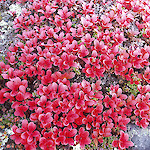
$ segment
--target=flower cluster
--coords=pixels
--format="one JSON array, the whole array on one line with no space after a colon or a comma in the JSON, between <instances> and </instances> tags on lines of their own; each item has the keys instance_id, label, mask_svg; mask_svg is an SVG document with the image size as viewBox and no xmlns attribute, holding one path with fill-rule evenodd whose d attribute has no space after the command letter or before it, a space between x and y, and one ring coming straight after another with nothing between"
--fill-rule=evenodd
<instances>
[{"instance_id":1,"label":"flower cluster","mask_svg":"<svg viewBox=\"0 0 150 150\"><path fill-rule=\"evenodd\" d=\"M150 117L150 85L150 73L149 68L150 62L149 57L150 53L150 49L148 41L150 33L149 28L149 22L150 20L148 8L150 5L148 1L137 0L133 1L127 0L113 2L114 6L111 10L103 9L103 14L100 16L94 12L94 3L74 0L42 0L34 1L30 0L28 4L28 8L24 8L21 15L14 20L14 28L18 38L18 42L10 46L6 57L5 58L6 62L0 62L0 70L1 76L5 82L5 87L0 89L0 104L10 103L16 117L20 118L20 127L14 124L12 128L14 133L11 137L17 144L23 144L26 150L33 150L39 147L44 150L52 150L59 149L61 146L74 145L79 143L82 148L94 141L97 146L101 146L105 138L109 137L113 137L112 146L120 149L124 149L134 145L130 140L126 132L128 123L132 122L141 127L145 128L149 125ZM131 84L137 84L137 96L131 93L123 90L122 86L118 84L112 85L106 89L102 86L102 82L104 75L113 75L117 78L121 77L124 82L128 81ZM140 38L145 42L143 46L138 45ZM135 17L142 14L142 18ZM131 28L133 23L136 29ZM18 2L26 2L25 0Z\"/></svg>"}]
</instances>

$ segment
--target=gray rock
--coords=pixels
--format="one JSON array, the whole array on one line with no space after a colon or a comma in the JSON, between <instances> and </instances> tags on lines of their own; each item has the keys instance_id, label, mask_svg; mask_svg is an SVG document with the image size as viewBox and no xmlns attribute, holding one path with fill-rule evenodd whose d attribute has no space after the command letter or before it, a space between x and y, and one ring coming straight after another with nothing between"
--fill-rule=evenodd
<instances>
[{"instance_id":1,"label":"gray rock","mask_svg":"<svg viewBox=\"0 0 150 150\"><path fill-rule=\"evenodd\" d=\"M127 128L128 128L128 131L127 131L129 135L130 139L134 144L134 147L130 148L127 149L130 150L150 150L150 125L149 127L145 129L141 128L136 125L132 124L129 124Z\"/></svg>"}]
</instances>

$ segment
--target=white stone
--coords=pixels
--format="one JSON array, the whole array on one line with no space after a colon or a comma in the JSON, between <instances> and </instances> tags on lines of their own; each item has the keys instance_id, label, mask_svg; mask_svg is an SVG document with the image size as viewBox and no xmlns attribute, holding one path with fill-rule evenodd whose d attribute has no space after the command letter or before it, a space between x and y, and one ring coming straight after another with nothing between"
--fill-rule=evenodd
<instances>
[{"instance_id":1,"label":"white stone","mask_svg":"<svg viewBox=\"0 0 150 150\"><path fill-rule=\"evenodd\" d=\"M7 26L9 24L3 20L0 22L0 26Z\"/></svg>"},{"instance_id":2,"label":"white stone","mask_svg":"<svg viewBox=\"0 0 150 150\"><path fill-rule=\"evenodd\" d=\"M2 35L1 34L0 39L5 39L5 37L6 36Z\"/></svg>"},{"instance_id":3,"label":"white stone","mask_svg":"<svg viewBox=\"0 0 150 150\"><path fill-rule=\"evenodd\" d=\"M0 141L2 141L1 145L2 144L1 146L3 147L7 142L8 140L8 135L12 135L14 133L11 129L7 129L6 127L5 132L6 130L6 134L2 133L1 131L0 134ZM3 148L0 148L0 150L3 150ZM3 136L2 137L3 134L5 135Z\"/></svg>"},{"instance_id":4,"label":"white stone","mask_svg":"<svg viewBox=\"0 0 150 150\"><path fill-rule=\"evenodd\" d=\"M73 146L73 150L81 150L80 145L80 144L75 145L77 146Z\"/></svg>"},{"instance_id":5,"label":"white stone","mask_svg":"<svg viewBox=\"0 0 150 150\"><path fill-rule=\"evenodd\" d=\"M12 4L12 6L11 4L9 8L11 12L9 13L13 12L16 12L17 16L18 17L21 13L22 12L21 7L17 4Z\"/></svg>"}]
</instances>

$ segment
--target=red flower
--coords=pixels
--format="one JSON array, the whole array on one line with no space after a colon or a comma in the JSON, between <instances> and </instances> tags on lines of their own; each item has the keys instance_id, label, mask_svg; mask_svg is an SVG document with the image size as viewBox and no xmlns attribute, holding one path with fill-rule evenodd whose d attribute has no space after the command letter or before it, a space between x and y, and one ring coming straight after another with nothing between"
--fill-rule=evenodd
<instances>
[{"instance_id":1,"label":"red flower","mask_svg":"<svg viewBox=\"0 0 150 150\"><path fill-rule=\"evenodd\" d=\"M21 84L21 80L18 76L17 78L11 79L11 81L8 81L6 84L7 87L12 90L13 93L15 93L18 89Z\"/></svg>"},{"instance_id":2,"label":"red flower","mask_svg":"<svg viewBox=\"0 0 150 150\"><path fill-rule=\"evenodd\" d=\"M94 47L97 52L101 51L100 52L105 48L104 42L102 41L99 42L96 38L96 40L94 40Z\"/></svg>"},{"instance_id":3,"label":"red flower","mask_svg":"<svg viewBox=\"0 0 150 150\"><path fill-rule=\"evenodd\" d=\"M39 145L41 148L41 149L46 150L56 150L55 140L53 138L53 133L51 132L44 132L43 136L45 137L41 137L39 141L40 142Z\"/></svg>"},{"instance_id":4,"label":"red flower","mask_svg":"<svg viewBox=\"0 0 150 150\"><path fill-rule=\"evenodd\" d=\"M39 108L35 109L35 113L32 113L30 116L30 120L33 121L37 121L40 114L42 114L42 110L43 111L41 107L37 107Z\"/></svg>"},{"instance_id":5,"label":"red flower","mask_svg":"<svg viewBox=\"0 0 150 150\"><path fill-rule=\"evenodd\" d=\"M56 147L55 145L55 141L51 139L47 139L44 137L43 136L40 140L39 147L40 145L41 149L46 150L56 150L55 146Z\"/></svg>"},{"instance_id":6,"label":"red flower","mask_svg":"<svg viewBox=\"0 0 150 150\"><path fill-rule=\"evenodd\" d=\"M24 95L20 92L18 92L16 98L16 100L21 101L25 100L24 99Z\"/></svg>"},{"instance_id":7,"label":"red flower","mask_svg":"<svg viewBox=\"0 0 150 150\"><path fill-rule=\"evenodd\" d=\"M47 101L47 97L45 96L41 96L40 100L37 102L38 105L42 107L44 107Z\"/></svg>"},{"instance_id":8,"label":"red flower","mask_svg":"<svg viewBox=\"0 0 150 150\"><path fill-rule=\"evenodd\" d=\"M146 102L142 101L138 103L137 106L138 110L141 111L145 111L149 110L149 107Z\"/></svg>"},{"instance_id":9,"label":"red flower","mask_svg":"<svg viewBox=\"0 0 150 150\"><path fill-rule=\"evenodd\" d=\"M45 59L42 57L40 57L39 60L38 64L42 67L42 68L47 69L51 68L53 63L51 62L49 58Z\"/></svg>"},{"instance_id":10,"label":"red flower","mask_svg":"<svg viewBox=\"0 0 150 150\"><path fill-rule=\"evenodd\" d=\"M92 42L94 39L95 38L91 38L91 36L88 32L81 40L82 42L86 44L86 46L89 46Z\"/></svg>"},{"instance_id":11,"label":"red flower","mask_svg":"<svg viewBox=\"0 0 150 150\"><path fill-rule=\"evenodd\" d=\"M88 55L89 53L88 49L83 45L81 45L80 48L79 53L78 51L79 57L84 57Z\"/></svg>"},{"instance_id":12,"label":"red flower","mask_svg":"<svg viewBox=\"0 0 150 150\"><path fill-rule=\"evenodd\" d=\"M86 126L86 129L89 130L91 129L91 124L93 121L94 120L92 116L88 115L86 118L82 119L83 124L87 125Z\"/></svg>"},{"instance_id":13,"label":"red flower","mask_svg":"<svg viewBox=\"0 0 150 150\"><path fill-rule=\"evenodd\" d=\"M115 58L113 62L114 64L115 74L118 75L120 75L120 73L126 70L126 69L121 61L117 61Z\"/></svg>"},{"instance_id":14,"label":"red flower","mask_svg":"<svg viewBox=\"0 0 150 150\"><path fill-rule=\"evenodd\" d=\"M91 111L92 116L96 117L100 114L102 113L103 109L103 105L102 104L98 104L95 109L93 109L92 113Z\"/></svg>"},{"instance_id":15,"label":"red flower","mask_svg":"<svg viewBox=\"0 0 150 150\"><path fill-rule=\"evenodd\" d=\"M32 122L29 123L29 125L27 120L23 120L22 123L22 129L20 129L24 131L23 132L21 135L22 140L23 139L22 143L25 145L31 145L40 139L40 135L39 131L36 131L36 125Z\"/></svg>"},{"instance_id":16,"label":"red flower","mask_svg":"<svg viewBox=\"0 0 150 150\"><path fill-rule=\"evenodd\" d=\"M15 142L16 144L20 144L20 143L24 145L25 145L26 149L28 150L30 148L34 149L32 150L36 149L36 141L38 141L40 137L40 133L37 131L35 131L36 127L36 125L32 122L31 121L28 125L28 121L26 119L22 121L22 128L19 129L18 127L14 125L12 128L14 133L15 134L11 135L11 139L13 139L14 140L15 138Z\"/></svg>"},{"instance_id":17,"label":"red flower","mask_svg":"<svg viewBox=\"0 0 150 150\"><path fill-rule=\"evenodd\" d=\"M63 131L63 135L66 137L65 142L65 144L74 145L74 141L73 137L76 135L77 131L76 129L69 129L66 127Z\"/></svg>"},{"instance_id":18,"label":"red flower","mask_svg":"<svg viewBox=\"0 0 150 150\"><path fill-rule=\"evenodd\" d=\"M39 118L39 120L43 126L44 127L46 127L48 124L50 128L51 124L52 120L53 122L52 114L49 112L45 114L40 114L38 118Z\"/></svg>"},{"instance_id":19,"label":"red flower","mask_svg":"<svg viewBox=\"0 0 150 150\"><path fill-rule=\"evenodd\" d=\"M4 104L7 99L4 95L6 94L4 93L8 90L4 88L0 90L0 104Z\"/></svg>"},{"instance_id":20,"label":"red flower","mask_svg":"<svg viewBox=\"0 0 150 150\"><path fill-rule=\"evenodd\" d=\"M150 68L148 67L147 67L144 73L143 78L146 80L144 81L148 81L146 82L150 84Z\"/></svg>"},{"instance_id":21,"label":"red flower","mask_svg":"<svg viewBox=\"0 0 150 150\"><path fill-rule=\"evenodd\" d=\"M21 134L22 133L18 132L18 128L15 124L14 126L13 124L12 129L14 133L14 134L10 136L10 137L13 141L14 139L16 144L20 144L22 139L21 138Z\"/></svg>"},{"instance_id":22,"label":"red flower","mask_svg":"<svg viewBox=\"0 0 150 150\"><path fill-rule=\"evenodd\" d=\"M142 118L139 122L139 119L137 117L135 124L140 127L145 128L147 128L149 124L149 123L146 118Z\"/></svg>"},{"instance_id":23,"label":"red flower","mask_svg":"<svg viewBox=\"0 0 150 150\"><path fill-rule=\"evenodd\" d=\"M68 112L65 118L67 118L63 121L67 121L63 123L69 122L68 123L68 124L74 122L75 120L76 119L80 116L74 112L72 110Z\"/></svg>"},{"instance_id":24,"label":"red flower","mask_svg":"<svg viewBox=\"0 0 150 150\"><path fill-rule=\"evenodd\" d=\"M23 117L25 115L24 112L26 112L28 110L28 106L24 105L19 105L21 106L16 106L15 109L14 115L17 116Z\"/></svg>"},{"instance_id":25,"label":"red flower","mask_svg":"<svg viewBox=\"0 0 150 150\"><path fill-rule=\"evenodd\" d=\"M126 116L119 116L118 119L118 127L122 130L126 131L127 129L126 125L130 122L130 118L126 118Z\"/></svg>"},{"instance_id":26,"label":"red flower","mask_svg":"<svg viewBox=\"0 0 150 150\"><path fill-rule=\"evenodd\" d=\"M110 123L110 127L108 124L107 127L105 123L104 125L103 123L102 128L99 132L101 136L106 137L108 137L112 136L111 132L111 128L112 130L113 124L112 127Z\"/></svg>"},{"instance_id":27,"label":"red flower","mask_svg":"<svg viewBox=\"0 0 150 150\"><path fill-rule=\"evenodd\" d=\"M103 15L101 16L101 20L102 24L101 22L103 28L109 28L113 25L110 23L110 18L105 15Z\"/></svg>"},{"instance_id":28,"label":"red flower","mask_svg":"<svg viewBox=\"0 0 150 150\"><path fill-rule=\"evenodd\" d=\"M89 137L89 132L84 130L84 129L82 126L79 130L79 136L78 134L75 138L76 141L80 143L81 148L84 148L86 144L90 144L91 142L90 138Z\"/></svg>"},{"instance_id":29,"label":"red flower","mask_svg":"<svg viewBox=\"0 0 150 150\"><path fill-rule=\"evenodd\" d=\"M150 107L150 86L146 86L150 81L150 68L149 66L150 46L147 46L150 35L150 29L147 24L150 19L147 9L148 0L143 0L142 4L137 3L130 0L115 1L115 7L110 10L100 7L103 14L99 17L95 12L95 1L86 0L89 2L71 0L11 0L25 3L30 1L29 9L23 9L21 15L14 20L14 27L20 42L18 42L13 46L9 47L10 52L7 53L6 62L0 62L0 80L1 84L0 89L0 105L8 102L12 103L11 108L14 108L14 115L18 118L28 118L29 122L26 120L22 120L22 127L13 126L14 134L10 137L14 139L16 144L23 144L26 150L32 150L36 149L38 143L42 150L54 150L58 149L59 145L64 146L73 145L75 140L84 148L86 144L90 144L92 136L97 147L98 142L103 143L104 137L115 136L121 139L114 140L113 145L121 149L125 149L134 144L128 140L128 135L121 131L120 136L113 129L117 127L121 130L126 130L126 125L130 122L130 118L135 121L138 126L145 128L149 125L150 117L149 109ZM121 89L118 85L110 87L110 92L107 92L105 86L101 87L103 84L101 80L105 81L104 75L113 76L112 74L122 76L117 78L122 85L121 80L136 84L140 83L145 86L138 85L138 95L134 97L133 95L126 97L131 91L124 91L127 89ZM133 20L141 10L141 19L137 22ZM106 0L96 0L103 5L108 6L110 2L105 3ZM130 30L130 25L136 25L139 31ZM138 37L142 34L142 44L139 45L140 41Z\"/></svg>"},{"instance_id":30,"label":"red flower","mask_svg":"<svg viewBox=\"0 0 150 150\"><path fill-rule=\"evenodd\" d=\"M63 19L67 19L71 14L72 16L72 12L68 12L68 8L66 7L67 6L63 7L63 9L59 9L58 12L58 13L61 17Z\"/></svg>"},{"instance_id":31,"label":"red flower","mask_svg":"<svg viewBox=\"0 0 150 150\"><path fill-rule=\"evenodd\" d=\"M129 137L127 133L125 133L122 131L120 131L120 136L119 140L116 140L112 142L112 144L114 147L118 147L120 149L124 149L129 147L130 146L134 146L133 142L129 141L128 142Z\"/></svg>"},{"instance_id":32,"label":"red flower","mask_svg":"<svg viewBox=\"0 0 150 150\"><path fill-rule=\"evenodd\" d=\"M82 23L84 28L89 28L87 27L92 26L92 23L90 21L89 22L87 18L83 17L81 17L81 25Z\"/></svg>"},{"instance_id":33,"label":"red flower","mask_svg":"<svg viewBox=\"0 0 150 150\"><path fill-rule=\"evenodd\" d=\"M91 77L94 78L95 76L94 70L94 66L90 67L92 66L89 64L85 64L85 68L82 69L83 73L85 73L87 77Z\"/></svg>"}]
</instances>

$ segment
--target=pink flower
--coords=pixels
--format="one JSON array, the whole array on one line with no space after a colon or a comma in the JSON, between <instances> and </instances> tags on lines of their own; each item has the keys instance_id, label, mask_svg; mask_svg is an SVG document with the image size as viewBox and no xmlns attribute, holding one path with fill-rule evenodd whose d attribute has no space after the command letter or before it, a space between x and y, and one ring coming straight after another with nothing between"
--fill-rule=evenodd
<instances>
[{"instance_id":1,"label":"pink flower","mask_svg":"<svg viewBox=\"0 0 150 150\"><path fill-rule=\"evenodd\" d=\"M20 92L18 92L16 98L16 100L21 101L25 100L24 99L24 95Z\"/></svg>"},{"instance_id":2,"label":"pink flower","mask_svg":"<svg viewBox=\"0 0 150 150\"><path fill-rule=\"evenodd\" d=\"M122 130L126 131L127 129L126 125L130 122L130 118L126 118L126 116L119 116L118 119L118 125L117 126Z\"/></svg>"},{"instance_id":3,"label":"pink flower","mask_svg":"<svg viewBox=\"0 0 150 150\"><path fill-rule=\"evenodd\" d=\"M24 132L21 134L21 138L25 141L21 141L25 144L23 145L32 145L34 142L39 140L40 139L40 135L39 131L36 131L36 125L32 122L28 123L28 121L27 120L23 120L22 123L22 129L20 129Z\"/></svg>"},{"instance_id":4,"label":"pink flower","mask_svg":"<svg viewBox=\"0 0 150 150\"><path fill-rule=\"evenodd\" d=\"M57 14L55 17L55 23L58 27L62 27L64 21L60 18L62 17L59 17Z\"/></svg>"},{"instance_id":5,"label":"pink flower","mask_svg":"<svg viewBox=\"0 0 150 150\"><path fill-rule=\"evenodd\" d=\"M86 126L86 129L89 130L91 129L91 124L93 121L94 120L92 116L88 115L86 118L82 119L83 124L87 125Z\"/></svg>"},{"instance_id":6,"label":"pink flower","mask_svg":"<svg viewBox=\"0 0 150 150\"><path fill-rule=\"evenodd\" d=\"M94 39L95 38L91 38L91 36L88 32L81 40L83 42L87 45L90 46L90 45Z\"/></svg>"},{"instance_id":7,"label":"pink flower","mask_svg":"<svg viewBox=\"0 0 150 150\"><path fill-rule=\"evenodd\" d=\"M55 140L53 138L53 133L51 132L44 132L43 136L45 137L41 137L39 143L40 141L39 145L41 149L46 150L56 150Z\"/></svg>"},{"instance_id":8,"label":"pink flower","mask_svg":"<svg viewBox=\"0 0 150 150\"><path fill-rule=\"evenodd\" d=\"M94 72L95 74L98 78L99 79L101 78L99 77L104 77L104 74L103 73L105 72L105 68L104 67L96 68L98 67L93 67Z\"/></svg>"},{"instance_id":9,"label":"pink flower","mask_svg":"<svg viewBox=\"0 0 150 150\"><path fill-rule=\"evenodd\" d=\"M58 92L61 93L66 93L64 92L68 90L68 87L62 83L60 83L58 88Z\"/></svg>"},{"instance_id":10,"label":"pink flower","mask_svg":"<svg viewBox=\"0 0 150 150\"><path fill-rule=\"evenodd\" d=\"M97 117L98 117L98 115L102 113L103 109L103 105L102 104L98 104L95 109L93 109L92 113L91 111L92 116Z\"/></svg>"},{"instance_id":11,"label":"pink flower","mask_svg":"<svg viewBox=\"0 0 150 150\"><path fill-rule=\"evenodd\" d=\"M135 124L140 127L145 128L147 128L149 124L148 120L146 118L142 118L140 121L137 117Z\"/></svg>"},{"instance_id":12,"label":"pink flower","mask_svg":"<svg viewBox=\"0 0 150 150\"><path fill-rule=\"evenodd\" d=\"M125 66L121 63L123 62L120 62L115 59L114 59L113 63L114 63L115 74L118 75L120 75L120 73L126 70Z\"/></svg>"},{"instance_id":13,"label":"pink flower","mask_svg":"<svg viewBox=\"0 0 150 150\"><path fill-rule=\"evenodd\" d=\"M75 36L79 37L82 37L83 35L83 27L79 25L77 29L77 35Z\"/></svg>"},{"instance_id":14,"label":"pink flower","mask_svg":"<svg viewBox=\"0 0 150 150\"><path fill-rule=\"evenodd\" d=\"M62 26L63 30L65 30L68 34L71 30L70 31L72 24L72 22L71 21L68 21L66 26Z\"/></svg>"},{"instance_id":15,"label":"pink flower","mask_svg":"<svg viewBox=\"0 0 150 150\"><path fill-rule=\"evenodd\" d=\"M149 110L149 107L146 102L143 101L142 103L142 101L138 103L137 106L138 110L141 111L145 111Z\"/></svg>"},{"instance_id":16,"label":"pink flower","mask_svg":"<svg viewBox=\"0 0 150 150\"><path fill-rule=\"evenodd\" d=\"M81 17L81 25L82 23L84 28L89 28L87 27L92 26L92 23L91 22L86 19L88 18Z\"/></svg>"},{"instance_id":17,"label":"pink flower","mask_svg":"<svg viewBox=\"0 0 150 150\"><path fill-rule=\"evenodd\" d=\"M43 126L44 127L48 127L46 126L51 127L51 122L53 121L52 114L49 112L45 114L40 114L38 118L41 123Z\"/></svg>"},{"instance_id":18,"label":"pink flower","mask_svg":"<svg viewBox=\"0 0 150 150\"><path fill-rule=\"evenodd\" d=\"M121 43L127 39L125 38L124 37L123 32L121 32L118 30L116 34L114 36L114 41L118 43Z\"/></svg>"},{"instance_id":19,"label":"pink flower","mask_svg":"<svg viewBox=\"0 0 150 150\"><path fill-rule=\"evenodd\" d=\"M40 57L39 60L38 64L43 68L46 69L48 69L52 67L52 63L50 59L46 58L48 59L44 59L43 57Z\"/></svg>"},{"instance_id":20,"label":"pink flower","mask_svg":"<svg viewBox=\"0 0 150 150\"><path fill-rule=\"evenodd\" d=\"M12 78L10 82L9 80L6 84L7 87L13 91L11 92L16 92L21 84L21 79L18 77L17 77L13 79Z\"/></svg>"},{"instance_id":21,"label":"pink flower","mask_svg":"<svg viewBox=\"0 0 150 150\"><path fill-rule=\"evenodd\" d=\"M79 134L75 136L75 140L80 143L81 148L84 148L86 144L90 144L91 142L90 138L89 137L89 132L84 130L84 129L82 126L79 130Z\"/></svg>"},{"instance_id":22,"label":"pink flower","mask_svg":"<svg viewBox=\"0 0 150 150\"><path fill-rule=\"evenodd\" d=\"M24 105L19 105L21 106L16 106L15 109L14 115L17 116L24 117L25 113L28 109L28 106Z\"/></svg>"},{"instance_id":23,"label":"pink flower","mask_svg":"<svg viewBox=\"0 0 150 150\"><path fill-rule=\"evenodd\" d=\"M19 129L18 127L14 125L12 128L13 128L13 130L14 134L12 136L11 134L11 139L15 139L15 143L17 144L21 144L20 143L24 145L25 145L26 149L29 149L26 147L31 147L29 148L33 147L31 148L34 150L36 146L36 140L37 142L40 138L40 134L39 132L34 129L36 129L36 125L32 122L31 121L28 125L28 122L25 118L22 122L22 128Z\"/></svg>"},{"instance_id":24,"label":"pink flower","mask_svg":"<svg viewBox=\"0 0 150 150\"><path fill-rule=\"evenodd\" d=\"M112 136L111 131L111 127L107 126L105 125L107 124L103 124L102 127L102 128L99 132L101 136L105 137L109 137Z\"/></svg>"},{"instance_id":25,"label":"pink flower","mask_svg":"<svg viewBox=\"0 0 150 150\"><path fill-rule=\"evenodd\" d=\"M52 8L48 5L46 7L46 12L44 16L48 18L49 18L50 15L56 11L56 9Z\"/></svg>"},{"instance_id":26,"label":"pink flower","mask_svg":"<svg viewBox=\"0 0 150 150\"><path fill-rule=\"evenodd\" d=\"M39 37L40 40L45 40L47 37L45 31L43 30L45 29L41 30Z\"/></svg>"},{"instance_id":27,"label":"pink flower","mask_svg":"<svg viewBox=\"0 0 150 150\"><path fill-rule=\"evenodd\" d=\"M87 77L91 77L94 78L95 77L94 70L94 66L90 67L92 66L89 64L85 64L85 68L82 69L83 73L85 73Z\"/></svg>"},{"instance_id":28,"label":"pink flower","mask_svg":"<svg viewBox=\"0 0 150 150\"><path fill-rule=\"evenodd\" d=\"M144 73L143 78L144 78L146 82L150 84L150 68L148 67L147 67Z\"/></svg>"},{"instance_id":29,"label":"pink flower","mask_svg":"<svg viewBox=\"0 0 150 150\"><path fill-rule=\"evenodd\" d=\"M76 129L69 129L66 127L65 129L64 127L63 134L66 138L65 140L65 144L74 145L74 141L73 137L76 135L77 131Z\"/></svg>"},{"instance_id":30,"label":"pink flower","mask_svg":"<svg viewBox=\"0 0 150 150\"><path fill-rule=\"evenodd\" d=\"M100 87L101 83L101 80L97 80L95 84L93 82L92 87L92 89L98 91L102 89L101 85Z\"/></svg>"},{"instance_id":31,"label":"pink flower","mask_svg":"<svg viewBox=\"0 0 150 150\"><path fill-rule=\"evenodd\" d=\"M102 24L101 22L103 28L108 28L112 26L112 24L110 22L110 18L104 15L101 16L101 20Z\"/></svg>"},{"instance_id":32,"label":"pink flower","mask_svg":"<svg viewBox=\"0 0 150 150\"><path fill-rule=\"evenodd\" d=\"M89 53L88 49L83 45L81 45L80 48L79 53L78 51L79 57L84 57L88 55Z\"/></svg>"},{"instance_id":33,"label":"pink flower","mask_svg":"<svg viewBox=\"0 0 150 150\"><path fill-rule=\"evenodd\" d=\"M136 23L135 23L139 30L140 30L144 28L144 24L140 24L137 20Z\"/></svg>"},{"instance_id":34,"label":"pink flower","mask_svg":"<svg viewBox=\"0 0 150 150\"><path fill-rule=\"evenodd\" d=\"M96 38L94 41L94 47L97 52L102 52L105 47L104 42L102 41L99 42Z\"/></svg>"},{"instance_id":35,"label":"pink flower","mask_svg":"<svg viewBox=\"0 0 150 150\"><path fill-rule=\"evenodd\" d=\"M47 101L47 97L45 96L41 96L40 100L37 102L38 105L42 107L44 107Z\"/></svg>"},{"instance_id":36,"label":"pink flower","mask_svg":"<svg viewBox=\"0 0 150 150\"><path fill-rule=\"evenodd\" d=\"M60 66L60 70L67 69L69 69L69 67L75 67L78 65L73 61L76 60L77 57L76 56L71 54L71 55L66 54L68 53L63 53L61 56L61 60L59 60L60 63L59 68Z\"/></svg>"},{"instance_id":37,"label":"pink flower","mask_svg":"<svg viewBox=\"0 0 150 150\"><path fill-rule=\"evenodd\" d=\"M7 102L7 98L4 96L6 91L8 90L4 88L0 90L0 104L4 104L5 102L6 100Z\"/></svg>"},{"instance_id":38,"label":"pink flower","mask_svg":"<svg viewBox=\"0 0 150 150\"><path fill-rule=\"evenodd\" d=\"M47 70L46 75L43 75L41 78L41 82L43 85L47 85L52 82L51 74L51 70Z\"/></svg>"},{"instance_id":39,"label":"pink flower","mask_svg":"<svg viewBox=\"0 0 150 150\"><path fill-rule=\"evenodd\" d=\"M15 125L13 125L12 129L14 133L14 134L10 136L10 137L13 141L14 139L16 144L20 144L22 140L21 135L21 134L22 133L18 132L18 127Z\"/></svg>"},{"instance_id":40,"label":"pink flower","mask_svg":"<svg viewBox=\"0 0 150 150\"><path fill-rule=\"evenodd\" d=\"M112 143L113 146L119 148L120 149L124 149L129 147L130 146L134 146L133 142L129 141L128 142L129 137L127 133L125 133L122 131L120 131L120 136L119 140L114 140Z\"/></svg>"},{"instance_id":41,"label":"pink flower","mask_svg":"<svg viewBox=\"0 0 150 150\"><path fill-rule=\"evenodd\" d=\"M71 13L73 12L68 12L68 8L66 7L67 6L63 7L63 9L59 9L58 12L58 13L61 17L62 19L66 19L73 14Z\"/></svg>"},{"instance_id":42,"label":"pink flower","mask_svg":"<svg viewBox=\"0 0 150 150\"><path fill-rule=\"evenodd\" d=\"M69 111L66 116L66 119L64 121L65 124L65 121L69 123L67 124L74 122L76 118L77 119L79 116L79 115L72 111Z\"/></svg>"},{"instance_id":43,"label":"pink flower","mask_svg":"<svg viewBox=\"0 0 150 150\"><path fill-rule=\"evenodd\" d=\"M2 77L0 89L0 104L5 104L7 101L12 103L11 108L14 109L14 114L18 118L26 118L29 120L23 119L21 127L13 126L14 134L10 137L18 144L22 144L26 150L35 150L39 145L42 150L55 150L62 146L74 145L74 141L80 144L82 148L91 143L91 138L93 138L95 145L101 144L106 137L115 136L119 138L113 141L113 145L119 149L125 149L134 144L128 140L128 136L125 132L127 123L134 119L136 124L141 127L145 128L149 125L150 117L149 109L150 107L150 86L146 85L150 83L150 71L149 66L150 46L144 46L148 45L148 39L150 36L150 29L148 25L150 18L147 8L149 0L141 0L141 4L133 0L118 0L114 2L115 6L111 10L104 8L112 3L107 0L96 0L102 6L100 12L103 12L100 16L96 14L94 9L96 1L85 0L12 0L25 3L29 1L29 8L22 10L22 14L14 20L15 33L19 39L15 46L10 46L5 63L0 61L0 74ZM141 82L137 87L139 92L137 96L130 95L126 90L119 88L119 85L109 87L110 93L102 85L101 80L105 80L104 75L113 75L117 76L120 85L121 80L137 84ZM138 31L130 30L133 24L137 25ZM122 130L119 135L116 131L112 131L117 127ZM143 46L139 45L141 34L142 36L142 44ZM135 15L140 14L141 18ZM14 17L16 13L12 13ZM125 95L126 91L129 94ZM135 18L138 22L134 21Z\"/></svg>"},{"instance_id":44,"label":"pink flower","mask_svg":"<svg viewBox=\"0 0 150 150\"><path fill-rule=\"evenodd\" d=\"M41 113L42 115L42 111L43 111L41 107L37 107L39 108L35 109L35 113L32 113L30 116L30 120L33 121L38 121L38 118Z\"/></svg>"}]
</instances>

